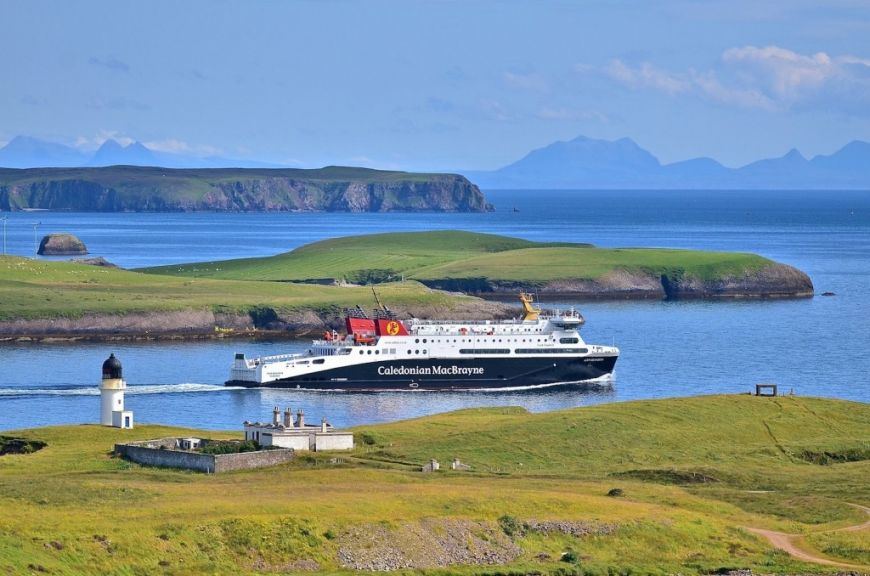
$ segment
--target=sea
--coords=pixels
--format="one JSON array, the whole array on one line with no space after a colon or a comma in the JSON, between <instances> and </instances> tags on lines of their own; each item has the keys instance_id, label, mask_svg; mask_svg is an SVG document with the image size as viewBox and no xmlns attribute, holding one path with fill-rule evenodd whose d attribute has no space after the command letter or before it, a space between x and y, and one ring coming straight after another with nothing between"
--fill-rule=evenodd
<instances>
[{"instance_id":1,"label":"sea","mask_svg":"<svg viewBox=\"0 0 870 576\"><path fill-rule=\"evenodd\" d=\"M138 423L158 423L217 430L240 430L243 421L267 420L274 406L302 409L314 423L323 417L339 428L385 422L471 407L521 406L536 413L609 402L711 394L735 394L753 391L756 383L777 383L780 393L836 398L865 403L870 401L870 191L571 191L485 191L496 211L482 214L403 213L109 213L19 212L5 214L4 250L13 255L34 257L38 240L48 232L69 232L81 238L92 253L126 268L271 255L325 238L392 231L470 230L544 241L577 241L604 247L660 247L751 252L803 269L814 280L816 297L796 300L542 302L544 307L577 306L587 320L582 335L587 342L617 346L622 350L613 380L604 386L501 392L435 392L415 391L364 393L224 388L235 351L254 356L305 350L309 342L220 340L200 342L118 343L0 343L0 431L49 425L98 422L101 362L112 352L122 361L128 386L126 404Z\"/></svg>"}]
</instances>

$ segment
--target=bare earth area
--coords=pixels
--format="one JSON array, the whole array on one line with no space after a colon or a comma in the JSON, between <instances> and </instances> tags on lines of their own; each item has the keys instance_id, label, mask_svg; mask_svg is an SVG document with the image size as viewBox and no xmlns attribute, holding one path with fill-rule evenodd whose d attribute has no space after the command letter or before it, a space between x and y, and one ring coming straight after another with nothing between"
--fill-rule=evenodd
<instances>
[{"instance_id":1,"label":"bare earth area","mask_svg":"<svg viewBox=\"0 0 870 576\"><path fill-rule=\"evenodd\" d=\"M847 563L839 562L822 557L801 549L795 544L795 540L801 535L788 534L759 528L746 528L751 532L762 536L768 540L774 547L784 551L798 559L808 562L853 569L865 569L868 567ZM864 523L835 530L838 531L860 531L870 528L870 518ZM862 510L870 517L870 508L854 504L851 505Z\"/></svg>"}]
</instances>

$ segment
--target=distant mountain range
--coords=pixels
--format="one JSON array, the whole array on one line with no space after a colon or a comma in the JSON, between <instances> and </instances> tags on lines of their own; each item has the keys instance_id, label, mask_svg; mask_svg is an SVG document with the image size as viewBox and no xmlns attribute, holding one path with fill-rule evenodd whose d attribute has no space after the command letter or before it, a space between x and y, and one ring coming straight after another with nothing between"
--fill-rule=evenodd
<instances>
[{"instance_id":1,"label":"distant mountain range","mask_svg":"<svg viewBox=\"0 0 870 576\"><path fill-rule=\"evenodd\" d=\"M0 149L0 167L11 168L68 167L100 167L118 165L143 166L156 166L170 168L276 168L285 166L263 162L225 158L215 156L201 157L161 152L150 149L140 142L134 142L125 146L112 139L106 140L95 152L86 152L73 147L25 136L17 136Z\"/></svg>"},{"instance_id":2,"label":"distant mountain range","mask_svg":"<svg viewBox=\"0 0 870 576\"><path fill-rule=\"evenodd\" d=\"M870 142L853 141L831 155L819 155L809 160L793 149L780 158L760 160L736 169L726 167L712 158L699 158L664 165L653 155L628 138L611 141L591 139L581 136L567 142L559 141L531 152L516 162L494 171L463 171L464 175L483 189L864 189L870 190Z\"/></svg>"},{"instance_id":3,"label":"distant mountain range","mask_svg":"<svg viewBox=\"0 0 870 576\"><path fill-rule=\"evenodd\" d=\"M556 142L531 152L519 160L495 171L460 171L482 189L870 189L870 143L855 140L831 155L819 155L809 160L794 149L778 158L760 160L738 168L729 168L710 158L703 157L664 165L652 154L628 138L611 141L579 137L572 140ZM73 147L18 135L0 150L0 167L15 168L51 167L98 167L119 165L179 168L285 168L280 165L212 156L199 157L155 151L136 141L124 147L115 140L107 140L94 152L85 152Z\"/></svg>"}]
</instances>

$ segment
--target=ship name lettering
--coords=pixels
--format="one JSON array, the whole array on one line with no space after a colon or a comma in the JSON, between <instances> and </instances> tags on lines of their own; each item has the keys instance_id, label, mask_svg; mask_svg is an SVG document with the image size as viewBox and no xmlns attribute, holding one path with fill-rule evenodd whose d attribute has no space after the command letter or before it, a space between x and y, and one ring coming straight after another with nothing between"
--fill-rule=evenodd
<instances>
[{"instance_id":1,"label":"ship name lettering","mask_svg":"<svg viewBox=\"0 0 870 576\"><path fill-rule=\"evenodd\" d=\"M455 365L445 366L438 365L432 367L410 366L412 367L404 366L378 366L377 371L378 375L385 376L408 376L431 375L463 376L484 374L484 367L463 367Z\"/></svg>"}]
</instances>

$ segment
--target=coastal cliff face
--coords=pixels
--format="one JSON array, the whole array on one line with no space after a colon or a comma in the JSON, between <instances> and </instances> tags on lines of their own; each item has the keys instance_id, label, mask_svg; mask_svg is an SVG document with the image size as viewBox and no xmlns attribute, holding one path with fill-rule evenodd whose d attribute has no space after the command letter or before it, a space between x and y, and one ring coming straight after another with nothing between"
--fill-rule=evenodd
<instances>
[{"instance_id":1,"label":"coastal cliff face","mask_svg":"<svg viewBox=\"0 0 870 576\"><path fill-rule=\"evenodd\" d=\"M485 298L500 298L513 297L517 292L534 288L540 295L587 300L642 299L752 299L795 298L810 297L814 295L814 287L808 275L802 271L784 264L772 263L760 269L714 279L703 279L692 275L676 274L656 276L637 271L617 270L597 279L564 279L538 283L501 281L482 278L437 279L420 281L432 288L453 291L460 291Z\"/></svg>"},{"instance_id":2,"label":"coastal cliff face","mask_svg":"<svg viewBox=\"0 0 870 576\"><path fill-rule=\"evenodd\" d=\"M0 210L40 209L82 211L329 211L370 212L411 211L481 212L491 209L479 188L460 175L446 174L417 174L356 169L289 170L171 170L158 168L111 167L107 168L0 170Z\"/></svg>"},{"instance_id":3,"label":"coastal cliff face","mask_svg":"<svg viewBox=\"0 0 870 576\"><path fill-rule=\"evenodd\" d=\"M0 343L7 342L84 340L103 341L151 340L175 340L241 337L300 338L320 335L325 330L341 330L344 325L343 316L335 311L327 312L310 309L282 310L269 307L258 307L246 313L223 313L205 309L193 310L134 312L123 314L86 314L76 318L65 317L0 320ZM479 301L458 302L450 312L423 304L410 307L396 307L394 311L401 317L432 318L447 318L457 320L474 320L482 318L501 319L516 316L516 308L502 303Z\"/></svg>"}]
</instances>

